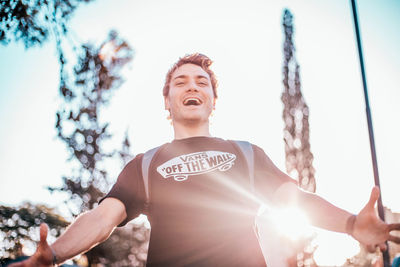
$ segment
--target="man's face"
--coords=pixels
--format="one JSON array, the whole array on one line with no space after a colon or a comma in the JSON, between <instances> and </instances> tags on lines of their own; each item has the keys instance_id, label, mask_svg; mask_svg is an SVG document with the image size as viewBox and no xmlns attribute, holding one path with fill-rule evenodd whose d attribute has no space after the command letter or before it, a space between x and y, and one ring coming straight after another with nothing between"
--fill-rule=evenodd
<instances>
[{"instance_id":1,"label":"man's face","mask_svg":"<svg viewBox=\"0 0 400 267\"><path fill-rule=\"evenodd\" d=\"M170 114L173 122L186 123L190 124L208 121L208 119L215 105L215 100L209 75L200 66L192 64L184 64L173 72L169 86L170 87L168 95L165 98L165 109L170 111Z\"/></svg>"}]
</instances>

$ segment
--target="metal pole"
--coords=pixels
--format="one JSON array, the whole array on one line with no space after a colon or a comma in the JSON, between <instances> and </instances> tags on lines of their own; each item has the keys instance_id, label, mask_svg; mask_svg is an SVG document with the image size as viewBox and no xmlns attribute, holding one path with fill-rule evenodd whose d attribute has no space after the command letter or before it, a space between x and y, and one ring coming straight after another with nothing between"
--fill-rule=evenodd
<instances>
[{"instance_id":1,"label":"metal pole","mask_svg":"<svg viewBox=\"0 0 400 267\"><path fill-rule=\"evenodd\" d=\"M379 177L375 144L371 113L369 103L368 93L367 86L364 64L361 41L356 5L355 0L351 0L353 14L354 24L356 34L358 51L361 71L363 86L366 109L366 113L368 126L368 130L370 143L371 154L373 166L374 177L375 185L380 188L380 184ZM384 215L384 211L382 201L382 191L378 200L378 213L380 218L384 221L385 219ZM390 259L388 251L389 247L383 254L384 267L390 267ZM387 241L386 243L387 247L388 245Z\"/></svg>"}]
</instances>

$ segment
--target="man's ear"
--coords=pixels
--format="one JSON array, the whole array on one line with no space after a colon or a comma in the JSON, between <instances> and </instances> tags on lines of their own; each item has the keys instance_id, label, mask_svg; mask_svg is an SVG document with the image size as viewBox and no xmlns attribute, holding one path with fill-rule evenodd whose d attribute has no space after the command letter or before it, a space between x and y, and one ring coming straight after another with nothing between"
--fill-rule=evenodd
<instances>
[{"instance_id":1,"label":"man's ear","mask_svg":"<svg viewBox=\"0 0 400 267\"><path fill-rule=\"evenodd\" d=\"M215 110L216 106L216 100L218 99L214 98L213 101L213 110Z\"/></svg>"},{"instance_id":2,"label":"man's ear","mask_svg":"<svg viewBox=\"0 0 400 267\"><path fill-rule=\"evenodd\" d=\"M168 112L167 120L171 120L171 116L170 103L168 97L169 96L164 96L164 100L165 110L169 111Z\"/></svg>"},{"instance_id":3,"label":"man's ear","mask_svg":"<svg viewBox=\"0 0 400 267\"><path fill-rule=\"evenodd\" d=\"M170 110L170 105L169 101L168 96L164 96L164 100L165 110Z\"/></svg>"}]
</instances>

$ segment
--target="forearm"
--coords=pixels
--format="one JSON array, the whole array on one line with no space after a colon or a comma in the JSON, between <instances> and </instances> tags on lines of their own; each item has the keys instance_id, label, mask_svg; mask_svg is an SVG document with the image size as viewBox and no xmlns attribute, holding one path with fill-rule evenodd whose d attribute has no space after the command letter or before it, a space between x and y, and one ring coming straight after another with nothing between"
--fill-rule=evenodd
<instances>
[{"instance_id":1,"label":"forearm","mask_svg":"<svg viewBox=\"0 0 400 267\"><path fill-rule=\"evenodd\" d=\"M107 239L114 229L114 225L106 225L104 222L104 218L101 218L101 214L93 210L80 215L66 230L51 246L53 249L57 257L57 263L60 263L88 250L103 241Z\"/></svg>"},{"instance_id":2,"label":"forearm","mask_svg":"<svg viewBox=\"0 0 400 267\"><path fill-rule=\"evenodd\" d=\"M316 226L328 230L338 232L346 233L346 225L349 219L352 214L342 209L335 206L319 196L318 195L304 192L301 192L298 200L299 206L303 207L311 223Z\"/></svg>"},{"instance_id":3,"label":"forearm","mask_svg":"<svg viewBox=\"0 0 400 267\"><path fill-rule=\"evenodd\" d=\"M352 214L342 209L337 207L321 197L315 194L306 192L297 188L294 184L287 183L281 186L278 190L276 195L280 203L290 203L297 204L305 212L311 223L315 226L328 230L338 232L347 233L346 225L349 218Z\"/></svg>"}]
</instances>

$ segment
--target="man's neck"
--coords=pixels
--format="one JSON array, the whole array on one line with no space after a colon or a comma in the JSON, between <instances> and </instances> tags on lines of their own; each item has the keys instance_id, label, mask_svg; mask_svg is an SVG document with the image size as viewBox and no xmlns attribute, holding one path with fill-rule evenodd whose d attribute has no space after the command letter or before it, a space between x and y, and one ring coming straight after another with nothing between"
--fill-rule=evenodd
<instances>
[{"instance_id":1,"label":"man's neck","mask_svg":"<svg viewBox=\"0 0 400 267\"><path fill-rule=\"evenodd\" d=\"M198 123L191 124L189 123L184 124L173 122L174 132L174 138L177 139L181 139L199 136L208 136L210 137L211 135L209 131L209 121L200 124Z\"/></svg>"}]
</instances>

